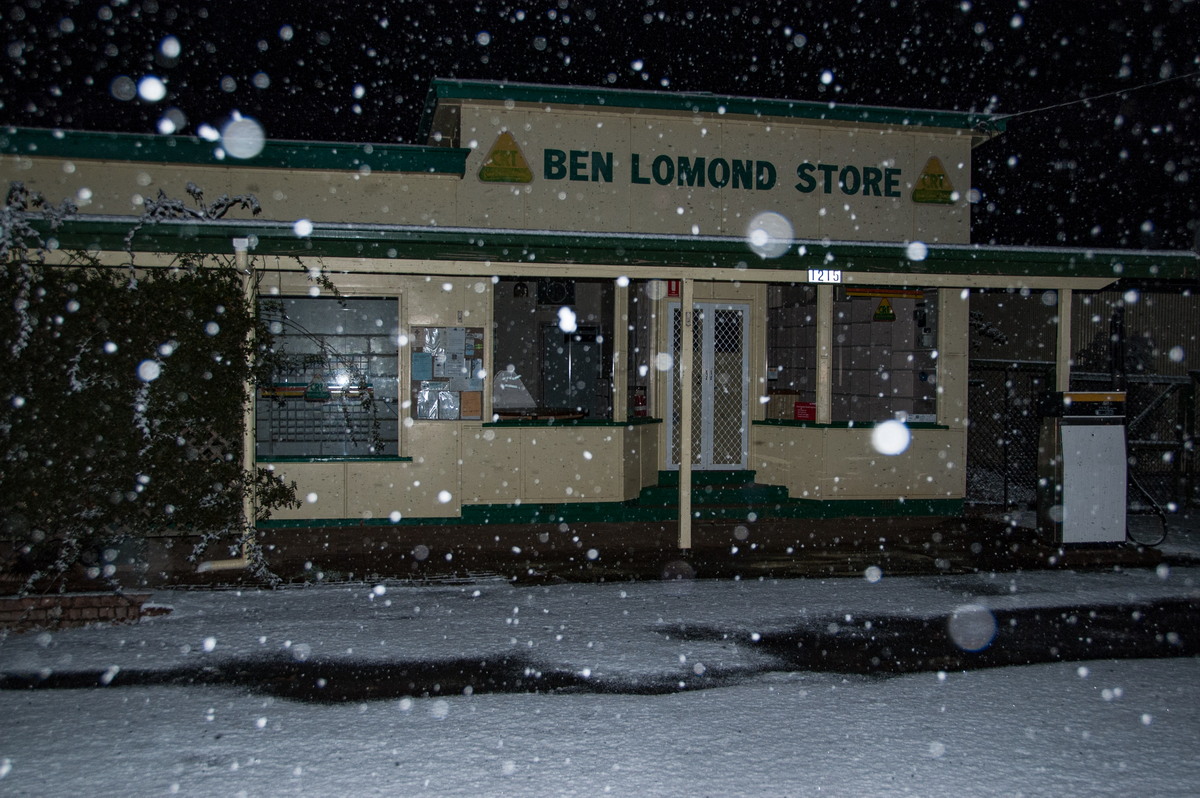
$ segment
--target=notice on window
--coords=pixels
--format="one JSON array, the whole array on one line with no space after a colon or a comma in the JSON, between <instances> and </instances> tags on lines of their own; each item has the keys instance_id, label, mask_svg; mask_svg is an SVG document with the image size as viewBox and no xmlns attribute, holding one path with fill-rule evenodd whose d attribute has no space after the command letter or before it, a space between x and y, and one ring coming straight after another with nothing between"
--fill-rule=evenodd
<instances>
[{"instance_id":1,"label":"notice on window","mask_svg":"<svg viewBox=\"0 0 1200 798\"><path fill-rule=\"evenodd\" d=\"M485 381L483 369L484 329L473 327L413 327L412 332L411 373L413 418L428 420L477 420L482 418L482 396Z\"/></svg>"},{"instance_id":2,"label":"notice on window","mask_svg":"<svg viewBox=\"0 0 1200 798\"><path fill-rule=\"evenodd\" d=\"M425 381L432 380L434 375L433 358L431 354L427 352L413 352L411 361L412 363L412 379L415 381Z\"/></svg>"}]
</instances>

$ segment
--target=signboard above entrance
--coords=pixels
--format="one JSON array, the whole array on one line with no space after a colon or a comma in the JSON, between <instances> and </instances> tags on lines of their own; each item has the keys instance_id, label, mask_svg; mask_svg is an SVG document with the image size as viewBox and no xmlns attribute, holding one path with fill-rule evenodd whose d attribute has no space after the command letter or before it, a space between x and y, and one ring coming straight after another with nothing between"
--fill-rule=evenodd
<instances>
[{"instance_id":1,"label":"signboard above entrance","mask_svg":"<svg viewBox=\"0 0 1200 798\"><path fill-rule=\"evenodd\" d=\"M458 226L585 232L747 236L751 218L766 211L787 218L795 237L853 241L969 243L969 217L965 187L970 185L971 145L982 138L977 127L966 127L967 115L912 112L910 122L896 109L840 109L836 115L823 105L729 98L709 110L707 102L681 108L666 95L601 90L560 90L554 95L574 102L544 101L533 86L453 83L452 97L442 94L438 83L429 115L430 142L470 149L465 178L455 187Z\"/></svg>"}]
</instances>

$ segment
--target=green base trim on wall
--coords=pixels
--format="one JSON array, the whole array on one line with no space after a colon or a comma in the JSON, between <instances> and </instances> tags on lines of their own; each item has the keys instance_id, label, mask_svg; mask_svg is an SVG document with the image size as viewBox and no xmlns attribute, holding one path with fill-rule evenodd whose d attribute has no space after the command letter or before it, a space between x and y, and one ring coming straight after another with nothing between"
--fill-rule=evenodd
<instances>
[{"instance_id":1,"label":"green base trim on wall","mask_svg":"<svg viewBox=\"0 0 1200 798\"><path fill-rule=\"evenodd\" d=\"M426 518L402 518L394 522L388 518L273 519L257 524L262 529L337 527L368 527L450 526L504 524L613 523L675 522L678 516L677 507L643 507L634 502L597 502L593 503L537 503L474 505L464 506L460 517ZM840 501L792 500L760 506L693 506L695 521L718 520L762 521L776 519L826 520L843 518L930 517L954 517L963 515L963 499L919 499L915 500L850 500Z\"/></svg>"}]
</instances>

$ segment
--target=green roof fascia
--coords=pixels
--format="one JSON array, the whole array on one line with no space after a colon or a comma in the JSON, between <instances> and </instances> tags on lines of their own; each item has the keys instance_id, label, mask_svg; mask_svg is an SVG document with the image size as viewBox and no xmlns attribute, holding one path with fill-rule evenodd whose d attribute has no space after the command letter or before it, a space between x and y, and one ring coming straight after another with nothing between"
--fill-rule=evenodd
<instances>
[{"instance_id":1,"label":"green roof fascia","mask_svg":"<svg viewBox=\"0 0 1200 798\"><path fill-rule=\"evenodd\" d=\"M311 142L266 140L260 155L247 159L218 156L219 145L196 137L4 127L0 131L0 153L12 155L133 162L194 164L203 166L304 169L335 171L372 171L464 175L469 149L391 144Z\"/></svg>"},{"instance_id":2,"label":"green roof fascia","mask_svg":"<svg viewBox=\"0 0 1200 798\"><path fill-rule=\"evenodd\" d=\"M132 239L137 252L232 253L232 238L249 238L253 255L374 258L379 260L418 259L524 264L590 264L793 272L810 268L837 269L859 273L912 274L917 285L921 276L958 274L1035 277L1192 280L1200 278L1200 255L1194 252L1012 247L928 244L922 260L910 260L906 243L795 240L784 256L767 260L752 252L744 239L737 237L612 234L315 222L310 236L298 237L290 222L221 220L216 221L167 221L143 225ZM58 248L97 251L125 251L125 236L136 221L133 217L93 217L74 218L51 234L43 223L38 224Z\"/></svg>"},{"instance_id":3,"label":"green roof fascia","mask_svg":"<svg viewBox=\"0 0 1200 798\"><path fill-rule=\"evenodd\" d=\"M994 135L1005 131L1005 118L982 113L852 105L839 103L725 96L702 93L684 93L466 80L435 78L431 83L418 133L418 140L425 140L431 132L434 110L439 100L455 99L516 102L659 111L763 116L902 126L916 126L968 130L981 135Z\"/></svg>"}]
</instances>

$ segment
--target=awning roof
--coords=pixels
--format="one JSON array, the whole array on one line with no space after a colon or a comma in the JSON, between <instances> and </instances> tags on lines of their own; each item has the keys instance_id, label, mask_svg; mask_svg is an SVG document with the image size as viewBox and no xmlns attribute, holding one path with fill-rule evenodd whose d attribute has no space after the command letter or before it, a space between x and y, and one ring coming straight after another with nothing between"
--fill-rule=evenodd
<instances>
[{"instance_id":1,"label":"awning roof","mask_svg":"<svg viewBox=\"0 0 1200 798\"><path fill-rule=\"evenodd\" d=\"M708 270L720 270L712 279L726 279L728 270L741 272L747 280L797 279L771 273L818 269L837 269L864 274L928 276L1000 277L1115 280L1119 279L1200 280L1200 257L1195 252L926 244L912 249L905 243L793 240L781 257L764 258L752 251L744 237L607 234L505 229L313 222L303 236L290 223L252 220L183 221L171 220L143 224L130 240L134 252L231 254L233 238L247 239L253 255L370 259L380 261L382 270L413 271L393 261L451 261L480 264L479 274L504 273L502 264L527 265L628 266L632 278L637 267L665 267L693 271L702 279ZM61 249L123 253L129 231L139 223L135 217L79 215L54 232L43 226L45 236Z\"/></svg>"}]
</instances>

